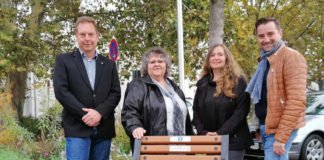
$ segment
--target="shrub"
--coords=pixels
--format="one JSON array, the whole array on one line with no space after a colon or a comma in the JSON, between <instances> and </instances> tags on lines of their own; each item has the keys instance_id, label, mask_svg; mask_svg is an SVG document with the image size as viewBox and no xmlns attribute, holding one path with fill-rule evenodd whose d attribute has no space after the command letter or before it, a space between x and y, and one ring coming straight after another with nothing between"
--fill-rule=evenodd
<instances>
[{"instance_id":1,"label":"shrub","mask_svg":"<svg viewBox=\"0 0 324 160\"><path fill-rule=\"evenodd\" d=\"M60 157L60 154L61 152L64 148L64 144L61 138L56 140L39 140L29 144L25 145L23 148L28 154L32 159L38 159L36 160L45 159L52 159L56 157Z\"/></svg>"},{"instance_id":2,"label":"shrub","mask_svg":"<svg viewBox=\"0 0 324 160\"><path fill-rule=\"evenodd\" d=\"M118 123L115 125L116 129L116 136L114 140L116 145L118 146L121 152L125 154L129 154L131 150L129 138L126 134L121 124L119 123Z\"/></svg>"},{"instance_id":3,"label":"shrub","mask_svg":"<svg viewBox=\"0 0 324 160\"><path fill-rule=\"evenodd\" d=\"M16 141L16 137L13 131L12 130L4 129L0 131L0 144L5 145L9 145Z\"/></svg>"},{"instance_id":4,"label":"shrub","mask_svg":"<svg viewBox=\"0 0 324 160\"><path fill-rule=\"evenodd\" d=\"M34 135L30 132L24 128L20 126L17 119L16 120L16 115L15 111L10 108L1 108L0 111L0 116L2 119L2 123L0 126L0 144L5 144L10 146L19 148L22 145L20 144L31 142Z\"/></svg>"},{"instance_id":5,"label":"shrub","mask_svg":"<svg viewBox=\"0 0 324 160\"><path fill-rule=\"evenodd\" d=\"M130 145L129 138L126 134L121 124L120 123L116 123L115 125L116 129L116 136L113 141L113 146L111 149L111 155L113 160L129 160L131 159L130 155L131 150Z\"/></svg>"},{"instance_id":6,"label":"shrub","mask_svg":"<svg viewBox=\"0 0 324 160\"><path fill-rule=\"evenodd\" d=\"M37 127L41 132L41 138L50 139L56 139L61 136L62 133L60 131L62 130L61 121L61 117L62 107L57 103L55 103L53 107L49 108L45 111L43 115L40 116L38 120Z\"/></svg>"},{"instance_id":7,"label":"shrub","mask_svg":"<svg viewBox=\"0 0 324 160\"><path fill-rule=\"evenodd\" d=\"M29 145L26 149L30 148L29 153L31 153L31 157L34 159L53 159L55 157L59 157L62 150L64 150L63 131L61 125L61 120L60 116L62 108L58 103L55 103L53 107L51 107L46 110L44 110L44 113L38 118L36 127L39 129L40 133L37 137L37 141L34 143Z\"/></svg>"},{"instance_id":8,"label":"shrub","mask_svg":"<svg viewBox=\"0 0 324 160\"><path fill-rule=\"evenodd\" d=\"M30 132L37 136L40 135L40 129L34 124L38 124L39 122L39 120L33 117L29 116L27 117L20 117L19 124L21 126L24 128L25 128Z\"/></svg>"},{"instance_id":9,"label":"shrub","mask_svg":"<svg viewBox=\"0 0 324 160\"><path fill-rule=\"evenodd\" d=\"M23 157L30 157L30 159L35 159L40 160L44 159L57 160L61 159L60 154L64 148L64 138L61 138L63 134L60 123L60 110L63 108L57 104L45 111L43 115L36 120L29 117L23 118L24 122L20 123L18 121L13 110L9 108L0 108L0 115L1 119L0 126L0 145L6 145L7 149L13 152L8 152L8 154L20 155ZM26 129L18 124L23 124L27 129ZM31 131L36 131L34 135ZM8 157L4 158L0 158L1 159L8 159ZM1 147L0 150L4 150ZM3 156L3 154L0 155Z\"/></svg>"}]
</instances>

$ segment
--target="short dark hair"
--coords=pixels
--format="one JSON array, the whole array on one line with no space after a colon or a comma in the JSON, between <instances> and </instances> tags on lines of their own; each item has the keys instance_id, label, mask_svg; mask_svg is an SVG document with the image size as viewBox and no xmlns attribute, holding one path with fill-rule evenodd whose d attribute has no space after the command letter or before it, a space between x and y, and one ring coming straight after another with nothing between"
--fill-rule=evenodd
<instances>
[{"instance_id":1,"label":"short dark hair","mask_svg":"<svg viewBox=\"0 0 324 160\"><path fill-rule=\"evenodd\" d=\"M278 30L281 30L281 27L279 22L276 18L272 17L265 17L258 19L255 24L255 27L254 34L257 34L257 30L258 26L263 25L261 24L266 24L270 22L274 22L275 25Z\"/></svg>"}]
</instances>

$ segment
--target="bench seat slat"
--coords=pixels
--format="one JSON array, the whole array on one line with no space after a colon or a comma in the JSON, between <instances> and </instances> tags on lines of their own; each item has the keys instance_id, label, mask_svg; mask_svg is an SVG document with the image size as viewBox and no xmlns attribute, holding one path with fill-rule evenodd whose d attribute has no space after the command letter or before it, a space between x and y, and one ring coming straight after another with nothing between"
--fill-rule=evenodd
<instances>
[{"instance_id":1,"label":"bench seat slat","mask_svg":"<svg viewBox=\"0 0 324 160\"><path fill-rule=\"evenodd\" d=\"M141 153L146 153L144 154L150 153L148 154L153 154L160 153L158 154L166 153L164 154L171 153L182 153L201 154L217 154L221 153L221 146L219 145L142 145L141 148Z\"/></svg>"},{"instance_id":2,"label":"bench seat slat","mask_svg":"<svg viewBox=\"0 0 324 160\"><path fill-rule=\"evenodd\" d=\"M221 136L145 136L142 140L142 144L221 144Z\"/></svg>"},{"instance_id":3,"label":"bench seat slat","mask_svg":"<svg viewBox=\"0 0 324 160\"><path fill-rule=\"evenodd\" d=\"M221 160L221 156L217 155L216 156L214 155L141 155L140 158L140 160Z\"/></svg>"}]
</instances>

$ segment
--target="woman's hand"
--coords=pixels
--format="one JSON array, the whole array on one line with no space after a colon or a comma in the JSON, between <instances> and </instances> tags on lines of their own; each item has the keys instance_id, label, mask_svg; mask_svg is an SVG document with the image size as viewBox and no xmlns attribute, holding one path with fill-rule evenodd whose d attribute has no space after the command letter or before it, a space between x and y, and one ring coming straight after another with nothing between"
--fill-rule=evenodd
<instances>
[{"instance_id":1,"label":"woman's hand","mask_svg":"<svg viewBox=\"0 0 324 160\"><path fill-rule=\"evenodd\" d=\"M214 136L218 135L217 132L207 132L207 134L205 135L210 136Z\"/></svg>"},{"instance_id":2,"label":"woman's hand","mask_svg":"<svg viewBox=\"0 0 324 160\"><path fill-rule=\"evenodd\" d=\"M133 132L132 134L135 139L141 139L144 135L146 132L146 130L140 127L138 128L136 128Z\"/></svg>"}]
</instances>

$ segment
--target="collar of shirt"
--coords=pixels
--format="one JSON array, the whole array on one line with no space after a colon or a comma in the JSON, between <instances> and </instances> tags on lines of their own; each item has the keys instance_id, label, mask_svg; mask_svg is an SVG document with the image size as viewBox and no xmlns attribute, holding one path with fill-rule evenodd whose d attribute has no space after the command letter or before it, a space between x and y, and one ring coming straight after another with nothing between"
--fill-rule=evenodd
<instances>
[{"instance_id":1,"label":"collar of shirt","mask_svg":"<svg viewBox=\"0 0 324 160\"><path fill-rule=\"evenodd\" d=\"M80 49L79 50L82 57L83 58L87 58L86 54ZM93 58L93 60L97 60L99 52L97 49L95 55Z\"/></svg>"}]
</instances>

